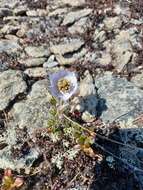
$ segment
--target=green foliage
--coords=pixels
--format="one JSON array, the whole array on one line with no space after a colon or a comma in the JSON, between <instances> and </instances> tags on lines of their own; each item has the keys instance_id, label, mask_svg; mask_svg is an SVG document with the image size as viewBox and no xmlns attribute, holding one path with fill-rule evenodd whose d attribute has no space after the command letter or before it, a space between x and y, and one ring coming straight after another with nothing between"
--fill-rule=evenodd
<instances>
[{"instance_id":1,"label":"green foliage","mask_svg":"<svg viewBox=\"0 0 143 190\"><path fill-rule=\"evenodd\" d=\"M13 177L9 176L5 176L3 179L2 190L12 190L13 188L12 187L14 183L14 181Z\"/></svg>"},{"instance_id":2,"label":"green foliage","mask_svg":"<svg viewBox=\"0 0 143 190\"><path fill-rule=\"evenodd\" d=\"M57 102L55 98L53 96L50 101L50 103L52 106L56 106Z\"/></svg>"},{"instance_id":3,"label":"green foliage","mask_svg":"<svg viewBox=\"0 0 143 190\"><path fill-rule=\"evenodd\" d=\"M58 113L56 105L57 104L55 99L53 97L51 100L51 107L49 111L50 117L48 120L47 127L50 128L54 128L60 124L59 122Z\"/></svg>"},{"instance_id":4,"label":"green foliage","mask_svg":"<svg viewBox=\"0 0 143 190\"><path fill-rule=\"evenodd\" d=\"M51 101L51 107L49 111L50 115L50 118L47 123L47 127L51 129L52 134L60 137L60 138L64 136L70 139L75 142L75 143L80 145L82 147L90 147L91 145L94 141L93 137L88 134L87 133L78 123L74 122L69 118L67 117L63 117L65 116L63 110L59 108L61 106L57 107L57 103L55 99L53 98ZM68 109L64 110L67 112ZM81 148L84 150L85 150L85 148Z\"/></svg>"}]
</instances>

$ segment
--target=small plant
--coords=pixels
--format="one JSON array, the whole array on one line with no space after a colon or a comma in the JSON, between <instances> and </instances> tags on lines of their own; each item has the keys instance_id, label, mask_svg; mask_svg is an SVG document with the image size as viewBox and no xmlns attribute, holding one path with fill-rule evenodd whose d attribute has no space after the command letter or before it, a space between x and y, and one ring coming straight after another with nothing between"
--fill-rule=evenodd
<instances>
[{"instance_id":1,"label":"small plant","mask_svg":"<svg viewBox=\"0 0 143 190\"><path fill-rule=\"evenodd\" d=\"M64 70L56 73L50 76L51 88L51 92L54 97L53 96L52 102L51 100L53 106L52 106L51 110L52 120L49 120L48 124L48 128L49 126L51 127L53 131L58 132L60 136L61 130L64 131L64 134L73 139L79 146L80 144L80 149L85 152L88 156L93 157L97 157L100 161L102 160L102 156L96 153L92 148L93 144L102 151L103 151L117 160L118 160L134 171L139 171L143 172L143 170L139 168L135 167L123 159L119 157L113 153L107 150L102 146L96 142L96 137L103 140L108 142L113 143L119 146L120 145L129 149L137 149L137 147L117 141L103 135L99 134L84 126L74 121L69 117L68 118L69 113L67 101L70 98L74 95L75 95L78 89L78 85L75 72L68 71ZM62 125L62 128L58 127ZM129 153L128 149L127 152Z\"/></svg>"},{"instance_id":2,"label":"small plant","mask_svg":"<svg viewBox=\"0 0 143 190\"><path fill-rule=\"evenodd\" d=\"M4 171L4 175L2 181L2 186L1 190L14 190L20 188L23 184L23 180L22 178L13 176L11 169L7 169Z\"/></svg>"},{"instance_id":3,"label":"small plant","mask_svg":"<svg viewBox=\"0 0 143 190\"><path fill-rule=\"evenodd\" d=\"M52 133L60 135L61 134L61 130L63 130L65 135L73 139L80 147L88 156L94 157L96 156L91 146L94 142L94 136L91 132L89 133L82 127L77 123L71 120L67 115L69 110L68 109L67 100L70 98L77 92L78 88L78 84L76 76L77 75L73 72L63 70L58 72L51 75L50 76L51 90L51 94L54 96L51 102L52 105L50 111L51 117L48 121L48 128L50 128ZM60 126L64 126L61 129Z\"/></svg>"}]
</instances>

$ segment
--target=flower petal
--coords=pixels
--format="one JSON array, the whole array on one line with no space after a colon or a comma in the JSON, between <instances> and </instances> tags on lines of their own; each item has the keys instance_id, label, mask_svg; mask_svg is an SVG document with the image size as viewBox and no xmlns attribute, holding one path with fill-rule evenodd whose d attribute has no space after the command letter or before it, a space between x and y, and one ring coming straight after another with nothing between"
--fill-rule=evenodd
<instances>
[{"instance_id":1,"label":"flower petal","mask_svg":"<svg viewBox=\"0 0 143 190\"><path fill-rule=\"evenodd\" d=\"M61 71L54 73L49 76L51 85L51 87L50 87L52 95L56 97L65 101L66 101L77 91L78 85L76 74L73 72L72 72L65 70L61 70ZM69 92L64 92L66 93L59 91L59 90L57 86L57 84L58 80L62 79L63 78L67 79L70 83L71 84L71 88L70 88Z\"/></svg>"},{"instance_id":2,"label":"flower petal","mask_svg":"<svg viewBox=\"0 0 143 190\"><path fill-rule=\"evenodd\" d=\"M51 85L56 83L59 79L64 77L69 74L66 72L68 71L62 70L60 71L49 75L49 76L51 83Z\"/></svg>"}]
</instances>

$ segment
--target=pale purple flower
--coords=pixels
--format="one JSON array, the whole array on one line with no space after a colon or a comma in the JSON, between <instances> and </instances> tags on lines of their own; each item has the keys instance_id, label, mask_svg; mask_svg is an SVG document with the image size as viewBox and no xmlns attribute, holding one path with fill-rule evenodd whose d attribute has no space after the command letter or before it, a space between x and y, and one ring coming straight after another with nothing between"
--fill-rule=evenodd
<instances>
[{"instance_id":1,"label":"pale purple flower","mask_svg":"<svg viewBox=\"0 0 143 190\"><path fill-rule=\"evenodd\" d=\"M59 71L50 75L49 77L50 79L51 87L50 85L51 92L53 96L62 100L67 101L72 95L76 93L78 86L77 78L75 72L73 72L66 70L63 70Z\"/></svg>"}]
</instances>

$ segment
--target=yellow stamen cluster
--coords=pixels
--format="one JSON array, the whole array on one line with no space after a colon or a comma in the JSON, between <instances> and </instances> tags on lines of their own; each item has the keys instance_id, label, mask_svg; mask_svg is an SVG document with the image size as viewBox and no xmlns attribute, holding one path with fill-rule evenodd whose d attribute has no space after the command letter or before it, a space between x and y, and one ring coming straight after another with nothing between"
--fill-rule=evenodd
<instances>
[{"instance_id":1,"label":"yellow stamen cluster","mask_svg":"<svg viewBox=\"0 0 143 190\"><path fill-rule=\"evenodd\" d=\"M69 91L70 89L70 83L67 79L63 78L59 80L58 80L57 84L58 90L64 93Z\"/></svg>"}]
</instances>

